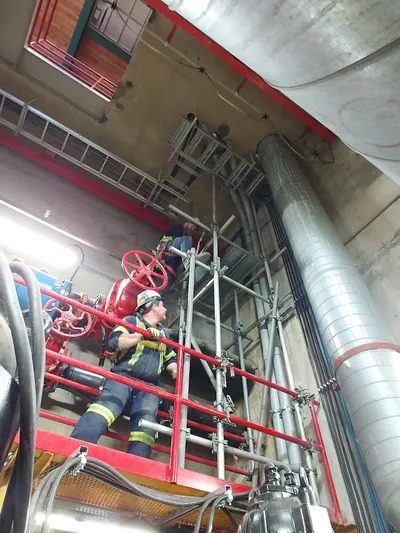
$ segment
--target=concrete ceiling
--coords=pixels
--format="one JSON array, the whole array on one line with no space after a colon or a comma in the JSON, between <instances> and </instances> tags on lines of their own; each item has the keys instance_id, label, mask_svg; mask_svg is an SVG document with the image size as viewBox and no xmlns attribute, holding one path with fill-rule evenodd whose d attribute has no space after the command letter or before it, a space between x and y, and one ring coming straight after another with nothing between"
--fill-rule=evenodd
<instances>
[{"instance_id":1,"label":"concrete ceiling","mask_svg":"<svg viewBox=\"0 0 400 533\"><path fill-rule=\"evenodd\" d=\"M2 8L5 15L0 20L0 86L25 101L33 101L35 107L131 163L156 176L165 171L169 152L168 140L178 125L180 118L190 111L195 113L213 129L223 123L229 126L234 149L245 157L250 155L261 137L274 130L274 126L261 116L270 115L274 125L296 145L302 147L302 136L306 129L304 125L264 93L248 82L241 88L239 97L233 94L243 79L219 59L178 28L169 48L162 44L171 29L171 23L161 15L155 13L127 68L122 82L113 99L109 103L23 48L35 4L34 0L3 0ZM203 216L209 206L209 184L203 183L193 188L194 214ZM216 82L212 82L207 76L187 67L173 49L177 50L191 61L203 66ZM200 196L205 205L200 206ZM228 213L232 207L226 205Z\"/></svg>"}]
</instances>

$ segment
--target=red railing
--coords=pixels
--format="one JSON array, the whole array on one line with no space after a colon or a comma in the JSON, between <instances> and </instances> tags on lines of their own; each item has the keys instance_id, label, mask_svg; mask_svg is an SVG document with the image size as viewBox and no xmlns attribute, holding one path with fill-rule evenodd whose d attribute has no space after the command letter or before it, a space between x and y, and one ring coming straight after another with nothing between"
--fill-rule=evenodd
<instances>
[{"instance_id":1,"label":"red railing","mask_svg":"<svg viewBox=\"0 0 400 533\"><path fill-rule=\"evenodd\" d=\"M173 482L177 481L180 468L178 462L182 405L220 420L226 419L240 427L251 428L264 434L296 444L307 450L314 450L320 455L331 500L330 517L337 524L342 519L337 495L316 411L319 402L313 400L309 402L311 420L315 435L315 442L305 440L277 431L272 428L249 421L237 416L221 412L211 406L182 397L183 373L183 357L185 353L193 357L204 360L216 367L222 366L220 360L187 347L169 339L163 338L159 340L177 352L177 374L174 393L134 378L128 378L111 372L105 369L47 349L46 354L48 359L65 363L75 367L92 372L98 375L132 387L138 390L150 393L169 401L173 404L173 415L170 449L158 445L154 448L164 453L168 451L170 455L168 474L168 481ZM125 327L129 330L140 333L146 338L152 338L147 331L72 299L41 287L41 293L71 305L99 318ZM234 374L287 394L294 398L299 398L299 393L236 367L230 368ZM51 381L61 383L70 387L92 393L96 391L92 388L72 381L66 378L46 373L45 378ZM46 411L42 411L40 416L73 426L74 421ZM186 458L191 461L216 466L215 462L188 454ZM225 470L243 474L248 474L243 470L227 465ZM110 431L108 435L119 440L126 440L126 438ZM198 428L207 430L211 427L195 422ZM22 279L15 278L16 283L26 284Z\"/></svg>"},{"instance_id":2,"label":"red railing","mask_svg":"<svg viewBox=\"0 0 400 533\"><path fill-rule=\"evenodd\" d=\"M117 87L116 83L108 79L92 68L60 48L54 43L49 40L49 32L56 10L58 4L58 0L39 0L28 41L29 48L33 50L57 66L88 87L109 99L113 96Z\"/></svg>"}]
</instances>

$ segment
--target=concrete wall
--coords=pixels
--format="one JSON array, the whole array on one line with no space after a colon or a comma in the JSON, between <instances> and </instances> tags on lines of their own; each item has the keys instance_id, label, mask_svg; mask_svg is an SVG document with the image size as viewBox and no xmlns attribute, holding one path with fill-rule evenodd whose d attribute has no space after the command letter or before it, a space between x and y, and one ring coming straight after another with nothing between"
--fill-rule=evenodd
<instances>
[{"instance_id":1,"label":"concrete wall","mask_svg":"<svg viewBox=\"0 0 400 533\"><path fill-rule=\"evenodd\" d=\"M115 279L124 276L121 267L121 257L126 250L134 248L150 251L161 237L158 231L77 187L0 146L0 219L4 217L25 226L39 236L44 236L66 246L77 245L84 251L84 262L74 278L72 287L75 292L87 292L91 298L100 293L106 295ZM58 388L53 392L44 395L43 408L76 421L86 408L87 402L70 392ZM25 255L24 249L4 245L0 235L0 252L5 252L10 259L18 256L33 267L46 269L60 281L70 277L76 265L67 268L55 266L44 257ZM91 340L79 342L70 342L69 353L72 357L97 365L99 347ZM71 432L71 427L40 418L41 428L67 435ZM196 321L196 333L202 340L213 341L213 329L203 321ZM125 444L103 436L99 443L124 451ZM113 430L126 434L129 430L129 422L123 418L114 423ZM177 293L174 292L166 301L171 318L176 313ZM212 469L196 464L189 463L189 468L206 473L212 474ZM190 451L196 455L209 457L209 451L192 447ZM154 451L153 458L168 463L168 456ZM167 376L163 381L163 386L172 391L172 380ZM197 398L199 394L194 382L191 389L191 398ZM168 447L169 440L161 436L157 442ZM224 336L224 343L229 341L231 336ZM22 212L31 215L38 220L25 216Z\"/></svg>"},{"instance_id":2,"label":"concrete wall","mask_svg":"<svg viewBox=\"0 0 400 533\"><path fill-rule=\"evenodd\" d=\"M397 342L400 342L400 294L399 277L400 243L400 187L360 156L350 150L338 141L334 149L335 163L331 165L309 165L308 178L327 212L346 248L350 254L385 318Z\"/></svg>"},{"instance_id":3,"label":"concrete wall","mask_svg":"<svg viewBox=\"0 0 400 533\"><path fill-rule=\"evenodd\" d=\"M127 69L123 82L112 101L107 102L65 74L23 48L35 4L35 0L3 0L1 4L0 35L0 86L26 101L35 100L36 107L125 159L156 175L167 167L168 139L177 126L180 116L192 110L213 127L224 122L231 126L233 145L244 154L253 151L258 139L273 129L268 122L260 119L261 113L270 113L273 120L288 137L297 141L304 128L259 91L247 83L240 94L262 112L258 112L222 89L218 89L203 75L176 62L177 57L148 32ZM399 340L399 289L398 285L399 243L399 189L363 159L339 143L334 148L335 163L331 165L317 162L309 166L310 180L391 327ZM92 243L99 250L89 246L85 248L85 264L90 270L80 269L75 279L75 288L94 294L107 291L113 279L121 274L118 257L129 247L151 248L158 238L157 233L99 200L1 149L0 154L0 169L1 197L42 219L47 208L52 212L46 221ZM172 44L234 90L242 79L179 30ZM307 353L297 320L293 318L287 324L285 330L291 351L296 382L315 391L316 383L311 373ZM204 179L196 181L192 194L194 214L209 219L210 182ZM351 517L332 445L327 437L327 443L346 519ZM165 38L171 26L158 15L148 29ZM254 319L254 310L251 302L242 304L243 322L248 323ZM224 222L231 208L222 189L219 215ZM256 419L260 391L256 387L251 395L252 409ZM275 276L281 279L281 295L286 294L287 284L283 271L278 268ZM56 400L67 405L58 407L68 413L73 399L63 398ZM256 344L249 355L255 362L260 361L260 351ZM328 435L322 413L321 417L324 435ZM273 247L268 236L266 245ZM2 207L2 214L11 212Z\"/></svg>"},{"instance_id":4,"label":"concrete wall","mask_svg":"<svg viewBox=\"0 0 400 533\"><path fill-rule=\"evenodd\" d=\"M213 128L224 122L231 127L233 147L240 153L246 156L252 152L259 138L273 130L271 123L261 117L267 113L284 133L295 140L304 132L304 126L259 90L247 83L240 91L241 99L234 94L242 79L221 61L178 29L171 45L200 65L205 67L210 74L227 85L231 92L212 82L203 74L184 65L185 61L154 37L151 32L163 39L167 37L172 24L157 14L137 47L120 86L111 102L106 101L64 73L24 48L30 20L35 4L35 0L3 0L2 7L5 16L0 18L0 86L4 89L26 101L34 101L35 107L119 156L156 176L166 170L169 151L168 140L178 126L180 118L190 111L196 113ZM199 187L196 183L190 196L194 201L193 212L196 216L199 200ZM200 187L205 206L209 204L209 186Z\"/></svg>"},{"instance_id":5,"label":"concrete wall","mask_svg":"<svg viewBox=\"0 0 400 533\"><path fill-rule=\"evenodd\" d=\"M107 293L114 280L119 277L125 277L121 268L121 258L125 251L136 248L149 251L160 238L158 231L77 187L3 148L0 148L0 200L7 202L47 223L73 235L69 237L17 213L0 203L1 215L17 220L23 224L28 224L31 229L47 236L62 244L68 245L78 245L83 249L84 255L83 265L75 276L73 288L76 292L85 291L92 297L99 293ZM25 258L35 267L53 268L42 258ZM61 279L71 275L72 269L60 269L56 272L51 272ZM22 249L19 255L23 256Z\"/></svg>"}]
</instances>

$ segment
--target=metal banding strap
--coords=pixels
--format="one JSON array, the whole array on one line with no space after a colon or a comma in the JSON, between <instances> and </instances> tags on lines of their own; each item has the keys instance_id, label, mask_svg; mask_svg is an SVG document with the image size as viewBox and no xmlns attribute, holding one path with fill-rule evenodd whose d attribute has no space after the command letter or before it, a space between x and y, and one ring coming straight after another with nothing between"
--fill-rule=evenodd
<instances>
[{"instance_id":1,"label":"metal banding strap","mask_svg":"<svg viewBox=\"0 0 400 533\"><path fill-rule=\"evenodd\" d=\"M341 364L350 358L354 356L363 352L369 351L380 350L390 350L395 351L400 353L400 345L388 342L374 342L372 343L362 344L347 351L336 359L334 362L334 369L336 374Z\"/></svg>"}]
</instances>

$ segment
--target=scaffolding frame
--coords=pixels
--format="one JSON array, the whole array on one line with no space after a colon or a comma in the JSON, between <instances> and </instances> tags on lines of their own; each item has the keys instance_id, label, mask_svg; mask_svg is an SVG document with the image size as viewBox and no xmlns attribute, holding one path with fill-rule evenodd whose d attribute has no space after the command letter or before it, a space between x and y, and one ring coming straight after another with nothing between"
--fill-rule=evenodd
<instances>
[{"instance_id":1,"label":"scaffolding frame","mask_svg":"<svg viewBox=\"0 0 400 533\"><path fill-rule=\"evenodd\" d=\"M171 433L171 444L169 450L169 463L166 476L167 481L177 483L182 469L179 465L181 451L180 447L182 412L182 407L186 407L214 417L217 421L217 439L194 439L196 443L217 451L217 462L187 454L185 459L210 466L217 466L218 473L226 470L239 474L250 473L245 470L233 467L226 467L220 456L226 452L233 453L249 460L264 464L270 463L297 471L299 467L295 465L287 465L270 458L228 446L224 440L225 434L223 422L228 421L241 427L253 430L300 446L306 450L312 450L320 454L325 473L332 502L330 511L332 520L340 521L340 510L327 455L315 409L320 403L314 399L307 403L311 411L311 418L316 438L315 442L283 433L267 426L263 426L235 415L230 415L226 411L183 397L184 355L203 360L212 365L225 377L227 372L261 384L286 394L295 400L301 400L301 393L282 386L234 366L222 357L213 357L166 338L159 340L176 351L178 367L174 393L139 380L118 375L102 368L46 348L46 355L49 360L61 362L76 367L154 395L173 403L173 417ZM149 337L149 333L145 330L53 291L40 287L41 293L64 303L72 305L100 319L105 319L115 325L121 325L133 332L139 332L145 337ZM56 375L46 373L46 379L66 385L72 389L77 389L97 395L100 391ZM41 417L72 426L73 420L42 410ZM110 436L119 440L125 440L111 431ZM159 451L167 453L166 447L156 446ZM24 280L15 277L15 282L24 285ZM205 426L196 422L198 428L203 430ZM220 454L218 454L218 444L220 444ZM224 481L225 475L219 478Z\"/></svg>"},{"instance_id":2,"label":"scaffolding frame","mask_svg":"<svg viewBox=\"0 0 400 533\"><path fill-rule=\"evenodd\" d=\"M167 481L176 483L188 460L217 468L218 479L224 481L226 472L249 476L256 471L255 466L271 462L278 465L283 463L261 455L263 438L267 435L299 446L305 453L304 461L312 486L316 488L315 475L311 452L320 454L331 500L331 520L340 522L340 508L316 412L318 403L295 390L279 309L278 287L272 287L270 263L278 258L282 250L268 261L262 245L261 230L257 223L254 203L251 208L255 223L255 233L260 245L260 253L246 249L226 237L223 232L232 221L232 217L219 227L217 218L216 197L216 174L212 172L212 224L208 226L167 202L168 197L185 200L184 194L121 160L23 102L0 90L0 122L27 138L60 155L83 168L86 154L91 150L102 153L103 161L100 169L86 168L93 174L127 192L121 184L123 176L130 170L138 174L140 185L147 184L151 191L150 199L142 196L138 190L129 190L129 194L162 212L170 211L196 224L211 235L212 261L210 267L197 260L195 249L185 253L171 246L170 250L189 262L188 274L182 288L187 298L181 298L179 309L179 343L162 338L165 344L177 351L178 369L174 394L137 380L116 375L103 369L47 349L47 357L51 360L63 362L156 395L173 403L174 413L171 430L157 427L158 432L169 434L171 439L170 448L155 445L156 450L170 454ZM269 388L290 396L298 437L266 426L267 403L268 393L264 393L262 416L257 424L251 420L248 396L248 381L260 383L265 391ZM277 384L268 379L270 368L264 368L264 377L257 376L245 370L245 352L251 344L245 347L243 342L254 328L265 328L269 328L268 346L263 355L266 365L270 365L277 339L281 347L288 387ZM203 317L213 322L215 335L215 358L203 353L198 348L192 333L193 317L202 315L194 307L212 287L214 300L213 317ZM225 268L221 266L219 254L219 240L241 252L242 256L251 258L257 268L244 285L227 275ZM190 363L192 356L200 360L216 392L214 408L189 399L189 379ZM242 382L245 418L232 414L232 407L223 392L228 376L239 376ZM263 306L264 314L245 329L241 323L239 300L239 292L252 297ZM41 287L43 294L72 305L110 323L121 324L131 331L138 331L146 337L146 332L132 325L111 317L99 311ZM232 301L234 305L235 328L221 322L220 282L226 281L232 288ZM186 452L186 443L195 442L212 450L217 460L211 461ZM215 418L216 427L203 425L187 418L188 407ZM45 379L93 394L95 390L62 377L47 373ZM316 441L307 440L300 411L304 406L309 408ZM225 453L233 453L249 461L249 470L225 464ZM210 273L211 279L195 294L195 268L200 268ZM80 158L73 157L66 152L70 139L75 139L86 146ZM26 120L31 114L38 118L44 123L39 135L26 129ZM46 142L46 134L52 127L63 134L61 146L55 146ZM118 180L112 179L105 174L109 160L122 165ZM4 114L5 104L11 103L18 108L17 120L9 121ZM42 410L42 417L72 426L72 420ZM222 346L221 329L226 329L235 334L236 339L226 347ZM234 366L227 352L237 342L239 353L239 367ZM244 428L245 436L239 436L226 430L227 421ZM248 284L263 279L268 295L249 288ZM209 432L213 437L209 440L189 435L191 428ZM238 441L240 445L247 445L249 451L236 449L227 445L227 438ZM108 432L114 439L125 440L113 432ZM299 465L289 465L295 472ZM169 414L159 413L163 419ZM212 152L208 159L212 164Z\"/></svg>"}]
</instances>

